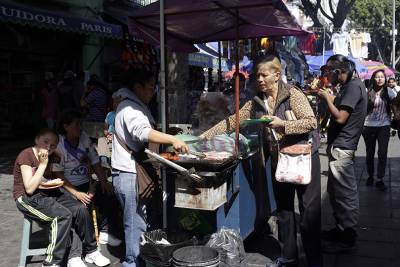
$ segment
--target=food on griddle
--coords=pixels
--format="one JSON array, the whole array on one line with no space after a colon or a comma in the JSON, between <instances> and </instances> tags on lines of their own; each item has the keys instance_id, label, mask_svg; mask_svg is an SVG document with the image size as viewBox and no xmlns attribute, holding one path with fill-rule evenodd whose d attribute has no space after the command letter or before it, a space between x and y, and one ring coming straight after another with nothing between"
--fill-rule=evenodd
<instances>
[{"instance_id":1,"label":"food on griddle","mask_svg":"<svg viewBox=\"0 0 400 267\"><path fill-rule=\"evenodd\" d=\"M194 159L198 159L200 158L192 154L179 154L179 159L182 160L189 160Z\"/></svg>"},{"instance_id":2,"label":"food on griddle","mask_svg":"<svg viewBox=\"0 0 400 267\"><path fill-rule=\"evenodd\" d=\"M179 156L174 152L162 152L164 153L160 153L160 157L161 156L166 159L169 160L173 161L178 160L179 160Z\"/></svg>"},{"instance_id":3,"label":"food on griddle","mask_svg":"<svg viewBox=\"0 0 400 267\"><path fill-rule=\"evenodd\" d=\"M208 152L204 152L205 156L206 154L205 160L213 160L220 161L225 160L233 156L231 153L227 152L224 152L210 151Z\"/></svg>"}]
</instances>

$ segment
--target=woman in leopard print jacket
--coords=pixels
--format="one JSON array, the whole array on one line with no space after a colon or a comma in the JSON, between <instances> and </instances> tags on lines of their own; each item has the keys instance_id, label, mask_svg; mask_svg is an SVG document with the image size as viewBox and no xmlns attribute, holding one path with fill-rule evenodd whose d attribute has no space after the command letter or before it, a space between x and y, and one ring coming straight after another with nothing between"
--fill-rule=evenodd
<instances>
[{"instance_id":1,"label":"woman in leopard print jacket","mask_svg":"<svg viewBox=\"0 0 400 267\"><path fill-rule=\"evenodd\" d=\"M263 153L272 157L272 174L274 175L276 168L278 151L274 145L275 142L271 133L271 128L275 129L280 147L295 144L302 140L308 140L309 136L317 127L317 121L310 105L305 95L298 89L284 83L281 79L281 65L279 59L273 55L266 55L254 64L258 92L254 99L246 103L240 110L239 114L240 120L266 117L274 119L270 124L262 126L262 141L264 145ZM277 205L277 217L279 233L279 240L282 246L281 257L269 266L296 266L298 262L296 235L296 226L294 206L294 197L296 191L299 200L300 220L300 231L309 266L322 266L322 261L320 240L321 199L320 186L320 165L318 151L318 139L313 137L312 172L312 182L307 185L298 185L278 182L273 178L273 186L274 194ZM201 137L208 139L215 135L234 131L237 122L234 115L219 123L202 134ZM295 118L291 120L287 119L288 110Z\"/></svg>"}]
</instances>

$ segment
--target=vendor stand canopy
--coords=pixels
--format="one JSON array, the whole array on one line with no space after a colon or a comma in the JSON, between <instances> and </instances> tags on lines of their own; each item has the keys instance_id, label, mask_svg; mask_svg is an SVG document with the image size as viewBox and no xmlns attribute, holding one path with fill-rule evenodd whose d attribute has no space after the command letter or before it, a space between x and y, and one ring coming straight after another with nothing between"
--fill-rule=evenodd
<instances>
[{"instance_id":1,"label":"vendor stand canopy","mask_svg":"<svg viewBox=\"0 0 400 267\"><path fill-rule=\"evenodd\" d=\"M269 36L300 35L308 34L298 24L285 5L281 0L167 0L165 6L165 24L166 40L167 46L176 51L187 52L196 52L193 44L225 40L244 39ZM148 41L152 44L158 46L160 38L160 6L158 1L137 10L130 17L129 28L131 33L140 37ZM239 25L236 31L236 21Z\"/></svg>"},{"instance_id":2,"label":"vendor stand canopy","mask_svg":"<svg viewBox=\"0 0 400 267\"><path fill-rule=\"evenodd\" d=\"M305 35L309 33L301 28L282 0L171 0L165 1L161 0L134 11L130 17L129 28L131 34L141 37L152 44L161 46L161 59L160 78L161 106L165 104L165 88L164 51L164 32L167 37L165 42L173 51L189 52L198 52L193 44L225 40L235 40L269 36ZM236 116L239 121L239 77L237 76L235 88L236 102ZM165 108L161 107L163 131L168 123L164 119ZM236 57L236 71L239 71L239 59ZM237 125L236 132L238 144L239 129Z\"/></svg>"}]
</instances>

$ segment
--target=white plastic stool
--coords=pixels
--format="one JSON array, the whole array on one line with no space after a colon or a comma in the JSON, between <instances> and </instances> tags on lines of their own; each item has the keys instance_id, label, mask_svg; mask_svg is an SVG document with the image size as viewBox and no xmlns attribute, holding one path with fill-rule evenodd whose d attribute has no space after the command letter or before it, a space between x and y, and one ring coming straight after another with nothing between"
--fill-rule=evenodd
<instances>
[{"instance_id":1,"label":"white plastic stool","mask_svg":"<svg viewBox=\"0 0 400 267\"><path fill-rule=\"evenodd\" d=\"M20 254L20 258L19 262L18 267L25 267L26 265L26 261L27 257L31 256L40 255L45 255L46 253L47 248L42 248L30 249L30 240L32 232L32 220L28 218L24 217L24 221L22 235Z\"/></svg>"}]
</instances>

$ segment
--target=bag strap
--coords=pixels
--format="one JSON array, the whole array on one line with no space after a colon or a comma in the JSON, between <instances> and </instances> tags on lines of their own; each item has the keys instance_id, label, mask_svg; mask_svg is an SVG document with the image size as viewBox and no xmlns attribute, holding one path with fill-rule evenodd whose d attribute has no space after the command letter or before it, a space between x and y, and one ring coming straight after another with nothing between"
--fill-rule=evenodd
<instances>
[{"instance_id":1,"label":"bag strap","mask_svg":"<svg viewBox=\"0 0 400 267\"><path fill-rule=\"evenodd\" d=\"M116 138L118 142L129 154L133 155L136 160L140 159L140 157L139 153L131 149L122 138L118 135L116 131L113 133Z\"/></svg>"},{"instance_id":2,"label":"bag strap","mask_svg":"<svg viewBox=\"0 0 400 267\"><path fill-rule=\"evenodd\" d=\"M129 147L125 141L120 137L115 128L114 133L113 133L117 140L120 145L130 154L137 160L139 160L143 158L143 157L142 153L138 152L137 152ZM133 102L138 105L142 105L138 101L134 99L129 97L125 97L118 105L118 106L122 104L121 103L125 101L129 101ZM155 128L153 124L152 126L154 128Z\"/></svg>"},{"instance_id":3,"label":"bag strap","mask_svg":"<svg viewBox=\"0 0 400 267\"><path fill-rule=\"evenodd\" d=\"M277 137L277 133L276 133L275 129L271 128L271 131L273 136L275 140L277 145L278 151L280 151L280 146L279 141ZM307 143L312 145L313 131L310 131L308 134L308 139ZM285 107L289 109L286 110L291 110L290 101L290 97L292 96L290 93L290 96L288 100L284 102ZM271 115L271 112L269 107L268 104L265 104L265 110L266 110L268 115ZM295 88L298 90L300 89Z\"/></svg>"},{"instance_id":4,"label":"bag strap","mask_svg":"<svg viewBox=\"0 0 400 267\"><path fill-rule=\"evenodd\" d=\"M276 142L278 151L280 151L280 146L279 141L277 137L277 135L275 129L271 128L270 129L271 131L275 141ZM267 103L264 104L265 108L265 109L268 115L271 115L272 114L269 107Z\"/></svg>"}]
</instances>

